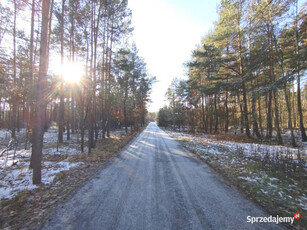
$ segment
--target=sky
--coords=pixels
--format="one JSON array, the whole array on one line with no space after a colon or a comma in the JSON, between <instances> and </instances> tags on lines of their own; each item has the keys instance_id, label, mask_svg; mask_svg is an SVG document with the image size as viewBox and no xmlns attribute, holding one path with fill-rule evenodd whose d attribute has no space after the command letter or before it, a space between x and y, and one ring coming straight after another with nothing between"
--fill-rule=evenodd
<instances>
[{"instance_id":1,"label":"sky","mask_svg":"<svg viewBox=\"0 0 307 230\"><path fill-rule=\"evenodd\" d=\"M156 77L157 81L153 86L151 97L152 102L148 106L148 110L151 112L157 111L166 104L165 94L172 81L173 78L183 79L187 77L185 73L184 63L190 60L193 49L201 42L201 38L209 31L213 29L214 23L217 19L216 7L220 0L129 0L129 7L132 11L132 23L134 27L133 38L139 50L139 55L143 57L146 61L149 74Z\"/></svg>"}]
</instances>

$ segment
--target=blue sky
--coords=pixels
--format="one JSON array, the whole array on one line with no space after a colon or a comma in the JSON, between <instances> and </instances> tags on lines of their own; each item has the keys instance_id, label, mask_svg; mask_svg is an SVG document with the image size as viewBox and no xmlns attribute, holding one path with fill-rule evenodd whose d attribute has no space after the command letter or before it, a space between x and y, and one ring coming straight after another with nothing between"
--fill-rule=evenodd
<instances>
[{"instance_id":1,"label":"blue sky","mask_svg":"<svg viewBox=\"0 0 307 230\"><path fill-rule=\"evenodd\" d=\"M208 24L211 25L213 20L217 18L216 12L216 8L217 4L221 1L217 0L168 0L164 0L165 3L182 15L187 17L194 21L196 23L202 24L204 25Z\"/></svg>"},{"instance_id":2,"label":"blue sky","mask_svg":"<svg viewBox=\"0 0 307 230\"><path fill-rule=\"evenodd\" d=\"M129 0L129 6L132 11L133 25L135 29L133 38L139 50L139 53L146 61L149 73L157 78L157 83L153 85L153 90L151 98L152 102L149 106L149 111L156 111L166 103L164 95L173 78L185 78L185 72L183 63L189 60L191 55L191 51L200 43L202 37L211 29L213 29L213 24L217 19L216 6L220 0Z\"/></svg>"}]
</instances>

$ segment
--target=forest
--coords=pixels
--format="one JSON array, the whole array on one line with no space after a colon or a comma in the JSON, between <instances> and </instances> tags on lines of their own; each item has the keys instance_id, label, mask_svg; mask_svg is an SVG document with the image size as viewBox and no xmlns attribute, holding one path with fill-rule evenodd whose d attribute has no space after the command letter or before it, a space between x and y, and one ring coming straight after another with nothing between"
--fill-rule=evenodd
<instances>
[{"instance_id":1,"label":"forest","mask_svg":"<svg viewBox=\"0 0 307 230\"><path fill-rule=\"evenodd\" d=\"M222 0L217 8L218 18L213 30L205 35L198 47L193 50L191 60L186 65L188 80L175 79L166 94L169 104L160 110L158 115L159 125L164 126L171 126L179 130L187 128L192 132L217 133L244 133L248 138L254 137L260 140L274 141L279 144L289 144L295 147L297 145L296 133L302 141L307 141L307 137L305 131L307 115L306 110L307 89L306 85L307 53L307 3L294 0L280 0L266 1ZM287 131L289 138L285 141L282 137Z\"/></svg>"},{"instance_id":2,"label":"forest","mask_svg":"<svg viewBox=\"0 0 307 230\"><path fill-rule=\"evenodd\" d=\"M200 1L139 0L106 0L0 0L0 229L197 229L305 229L307 213L307 132L307 2L300 0L217 0L217 21L187 56L184 65L186 76L169 76L168 80L173 79L167 90L157 87L166 98L158 112L152 112L150 106L159 98L151 96L152 89L168 77L169 69L178 70L170 63L184 53L187 37L176 36L179 41L186 42L173 53L171 34L177 34L177 26L191 38L195 34L178 22L183 18L189 19L187 25L192 27L192 18L186 18L188 7L201 9ZM287 223L249 223L248 217L276 218L293 220ZM142 23L155 33L141 30L147 35L143 40L136 37ZM158 6L153 18L144 7L144 2ZM169 24L162 18L162 13L179 16ZM158 69L158 77L149 73ZM161 64L167 59L168 70ZM166 30L158 21L169 25ZM156 62L154 49L161 62ZM152 19L156 24L156 28L151 27ZM146 53L146 47L150 48L151 54Z\"/></svg>"},{"instance_id":3,"label":"forest","mask_svg":"<svg viewBox=\"0 0 307 230\"><path fill-rule=\"evenodd\" d=\"M30 167L33 167L33 183L38 185L41 181L41 163L44 132L52 126L56 126L58 131L58 145L62 143L64 134L70 139L70 135L79 132L81 139L80 144L81 152L85 151L86 144L88 153L94 148L98 139L102 139L110 136L110 129L124 127L127 134L128 126L135 130L144 125L147 111L146 107L154 78L148 75L144 59L138 55L138 50L135 44L130 39L133 29L131 25L131 11L128 7L128 0L97 1L75 0L46 0L42 1L34 0L13 0L0 3L0 128L10 130L11 136L11 143L15 142L16 134L22 129L26 129L26 148L32 144L32 153Z\"/></svg>"}]
</instances>

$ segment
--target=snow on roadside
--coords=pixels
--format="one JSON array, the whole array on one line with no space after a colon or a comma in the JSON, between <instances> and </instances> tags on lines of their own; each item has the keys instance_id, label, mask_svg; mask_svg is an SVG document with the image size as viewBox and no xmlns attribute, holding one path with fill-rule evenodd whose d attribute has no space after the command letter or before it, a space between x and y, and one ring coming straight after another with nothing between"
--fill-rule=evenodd
<instances>
[{"instance_id":1,"label":"snow on roadside","mask_svg":"<svg viewBox=\"0 0 307 230\"><path fill-rule=\"evenodd\" d=\"M189 143L186 143L186 147L187 147L194 150L198 153L206 152L207 153L214 155L218 155L223 154L223 152L219 150L219 148L215 146L206 144L207 145L201 145L196 141L191 140Z\"/></svg>"},{"instance_id":2,"label":"snow on roadside","mask_svg":"<svg viewBox=\"0 0 307 230\"><path fill-rule=\"evenodd\" d=\"M176 138L183 139L189 139L187 146L197 151L201 148L206 150L205 152L213 155L218 154L223 154L225 151L229 153L235 153L241 151L246 156L250 156L255 153L268 152L271 154L278 152L280 153L287 154L287 153L292 154L295 159L297 157L298 151L303 156L307 157L307 145L303 145L300 149L283 146L263 144L247 143L241 143L229 141L217 141L212 139L207 135L198 135L194 136L190 134L175 132L167 131L170 135Z\"/></svg>"},{"instance_id":3,"label":"snow on roadside","mask_svg":"<svg viewBox=\"0 0 307 230\"><path fill-rule=\"evenodd\" d=\"M180 141L186 148L195 153L215 167L224 170L222 171L228 175L226 176L233 179L243 188L250 187L254 193L261 194L260 197L264 194L271 199L277 199L277 203L281 201L283 202L293 209L299 208L307 211L307 194L301 184L298 184L295 177L291 177L285 180L283 177L277 178L256 164L253 162L258 162L268 155L273 159L279 154L280 155L293 157L294 161L292 162L298 162L296 158L299 152L304 158L302 158L305 165L305 170L307 170L307 164L306 160L307 154L307 148L301 146L300 149L274 145L249 143L241 143L229 141L220 141L216 140L211 136L192 135L175 132L165 131L171 136Z\"/></svg>"},{"instance_id":4,"label":"snow on roadside","mask_svg":"<svg viewBox=\"0 0 307 230\"><path fill-rule=\"evenodd\" d=\"M17 193L26 189L31 190L39 187L32 184L32 169L29 169L29 162L25 162L21 165L15 165L10 168L5 170L1 172L0 179L1 177L0 184L0 200L4 198L5 199L10 199L17 195ZM76 163L71 163L67 161L63 161L59 162L43 162L42 171L42 184L51 184L58 173L62 171L66 171L72 168L77 167L83 164L82 162Z\"/></svg>"}]
</instances>

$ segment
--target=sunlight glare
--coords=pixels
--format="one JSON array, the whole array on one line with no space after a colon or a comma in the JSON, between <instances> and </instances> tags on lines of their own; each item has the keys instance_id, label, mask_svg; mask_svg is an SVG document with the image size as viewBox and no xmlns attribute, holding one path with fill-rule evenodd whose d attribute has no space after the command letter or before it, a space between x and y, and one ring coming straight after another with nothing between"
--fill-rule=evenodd
<instances>
[{"instance_id":1,"label":"sunlight glare","mask_svg":"<svg viewBox=\"0 0 307 230\"><path fill-rule=\"evenodd\" d=\"M63 80L68 83L76 83L80 82L81 79L84 74L84 67L82 63L76 62L64 61L64 64L61 64L60 59L59 57L53 57L55 58L51 58L51 62L50 66L51 72L59 76L63 75Z\"/></svg>"},{"instance_id":2,"label":"sunlight glare","mask_svg":"<svg viewBox=\"0 0 307 230\"><path fill-rule=\"evenodd\" d=\"M78 63L73 63L69 62L65 64L62 67L60 72L63 76L64 81L71 83L76 83L80 81L84 71L82 67L83 66Z\"/></svg>"}]
</instances>

